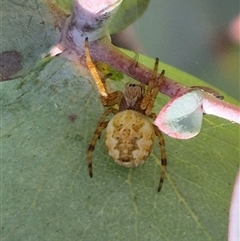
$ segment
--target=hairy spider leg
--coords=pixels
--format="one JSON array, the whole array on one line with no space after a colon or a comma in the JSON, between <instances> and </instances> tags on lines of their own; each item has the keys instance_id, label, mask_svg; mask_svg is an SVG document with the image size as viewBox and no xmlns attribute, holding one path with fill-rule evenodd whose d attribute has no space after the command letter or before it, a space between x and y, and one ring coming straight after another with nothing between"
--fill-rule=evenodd
<instances>
[{"instance_id":1,"label":"hairy spider leg","mask_svg":"<svg viewBox=\"0 0 240 241\"><path fill-rule=\"evenodd\" d=\"M148 115L150 115L153 108L154 104L155 101L161 85L163 81L164 77L164 70L162 71L159 77L158 77L157 73L158 69L159 60L160 59L156 58L153 74L151 80L149 81L147 89L143 99L141 103L141 109L145 110L145 114Z\"/></svg>"},{"instance_id":2,"label":"hairy spider leg","mask_svg":"<svg viewBox=\"0 0 240 241\"><path fill-rule=\"evenodd\" d=\"M148 86L145 92L144 97L141 104L141 109L145 110L146 113L148 107L150 103L150 102L155 101L152 98L152 90L154 87L155 80L156 82L158 68L159 60L157 57L155 61L153 73L151 79L148 84ZM148 114L150 114L151 110L150 111Z\"/></svg>"},{"instance_id":3,"label":"hairy spider leg","mask_svg":"<svg viewBox=\"0 0 240 241\"><path fill-rule=\"evenodd\" d=\"M159 184L158 188L158 192L160 192L161 189L164 181L166 170L167 162L165 146L165 142L162 134L160 130L153 124L154 129L155 133L155 134L158 138L159 143L161 152L161 170Z\"/></svg>"},{"instance_id":4,"label":"hairy spider leg","mask_svg":"<svg viewBox=\"0 0 240 241\"><path fill-rule=\"evenodd\" d=\"M112 108L108 108L103 114L100 120L99 121L93 137L90 144L89 145L87 154L88 164L89 174L91 178L93 176L92 165L92 156L96 143L99 138L102 131L103 130L106 128L109 121L105 121L106 117L111 113L115 114L119 111L116 109Z\"/></svg>"},{"instance_id":5,"label":"hairy spider leg","mask_svg":"<svg viewBox=\"0 0 240 241\"><path fill-rule=\"evenodd\" d=\"M99 92L101 96L106 97L108 96L108 94L104 85L97 71L93 62L92 61L90 54L89 47L88 39L86 36L85 42L85 46L86 62L92 76L95 82Z\"/></svg>"},{"instance_id":6,"label":"hairy spider leg","mask_svg":"<svg viewBox=\"0 0 240 241\"><path fill-rule=\"evenodd\" d=\"M113 106L117 104L119 107L120 102L122 98L123 94L121 91L114 91L116 92L108 93L108 96L107 97L101 96L101 103L104 105L102 106L108 107Z\"/></svg>"},{"instance_id":7,"label":"hairy spider leg","mask_svg":"<svg viewBox=\"0 0 240 241\"><path fill-rule=\"evenodd\" d=\"M146 93L147 95L151 95L152 93L152 91L154 87L157 77L158 68L159 64L159 58L156 58L155 60L153 72L152 77L148 84L148 88Z\"/></svg>"}]
</instances>

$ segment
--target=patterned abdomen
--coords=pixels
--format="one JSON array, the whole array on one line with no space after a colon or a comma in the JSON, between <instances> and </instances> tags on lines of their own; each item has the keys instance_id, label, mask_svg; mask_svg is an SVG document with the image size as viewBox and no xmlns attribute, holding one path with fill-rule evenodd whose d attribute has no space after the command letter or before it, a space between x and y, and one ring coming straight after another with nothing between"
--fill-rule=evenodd
<instances>
[{"instance_id":1,"label":"patterned abdomen","mask_svg":"<svg viewBox=\"0 0 240 241\"><path fill-rule=\"evenodd\" d=\"M140 113L132 110L126 110L116 114L109 122L106 131L106 138L105 142L110 156L114 159L114 161L120 165L127 167L132 167L137 166L143 163L152 151L154 140L154 130L152 124L147 117Z\"/></svg>"}]
</instances>

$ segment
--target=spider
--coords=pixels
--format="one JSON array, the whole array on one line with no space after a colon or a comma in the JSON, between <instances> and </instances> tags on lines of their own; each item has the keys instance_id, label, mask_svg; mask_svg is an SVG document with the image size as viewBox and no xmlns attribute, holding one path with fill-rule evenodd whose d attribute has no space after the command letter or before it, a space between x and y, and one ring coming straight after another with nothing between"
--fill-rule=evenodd
<instances>
[{"instance_id":1,"label":"spider","mask_svg":"<svg viewBox=\"0 0 240 241\"><path fill-rule=\"evenodd\" d=\"M161 152L161 166L160 179L158 187L158 192L161 190L165 175L167 162L166 155L164 138L161 132L150 120L150 118L155 119L156 117L155 113L151 112L158 92L164 77L164 69L159 76L157 74L159 61L157 57L154 66L154 72L147 88L140 84L126 83L124 91L122 92L118 90L111 93L107 93L105 85L105 80L108 76L103 79L99 76L95 66L91 60L89 48L88 40L86 37L85 44L85 53L87 66L99 90L101 101L104 107L108 107L104 112L98 123L91 142L89 145L87 154L89 175L93 177L92 156L97 141L100 137L102 131L106 129L105 143L109 154L116 163L127 168L135 167L144 163L152 151L154 143L154 136L157 136ZM115 115L108 121L105 119L111 114Z\"/></svg>"}]
</instances>

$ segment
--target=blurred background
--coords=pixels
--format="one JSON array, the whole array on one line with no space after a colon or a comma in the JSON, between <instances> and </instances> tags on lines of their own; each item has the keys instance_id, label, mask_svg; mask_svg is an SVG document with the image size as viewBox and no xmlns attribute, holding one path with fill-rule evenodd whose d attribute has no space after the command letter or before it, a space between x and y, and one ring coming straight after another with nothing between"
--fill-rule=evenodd
<instances>
[{"instance_id":1,"label":"blurred background","mask_svg":"<svg viewBox=\"0 0 240 241\"><path fill-rule=\"evenodd\" d=\"M191 0L167 0L151 0L148 8L141 18L126 30L121 40L123 46L130 48L153 58L159 57L161 61L180 69L197 77L209 83L237 99L240 100L240 73L239 75L240 61L239 49L240 43L240 2L236 0L227 1L223 0L203 0L199 1Z\"/></svg>"}]
</instances>

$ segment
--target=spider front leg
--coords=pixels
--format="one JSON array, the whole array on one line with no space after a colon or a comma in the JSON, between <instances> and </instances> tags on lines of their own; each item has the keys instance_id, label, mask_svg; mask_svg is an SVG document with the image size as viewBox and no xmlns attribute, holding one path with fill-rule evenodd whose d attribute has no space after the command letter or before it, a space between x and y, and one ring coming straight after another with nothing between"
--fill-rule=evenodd
<instances>
[{"instance_id":1,"label":"spider front leg","mask_svg":"<svg viewBox=\"0 0 240 241\"><path fill-rule=\"evenodd\" d=\"M94 176L93 175L92 166L92 156L96 143L100 136L102 131L103 130L107 127L108 121L105 121L106 117L111 113L115 114L119 111L113 108L108 108L103 114L101 118L98 123L97 127L94 133L94 135L90 144L89 145L87 154L88 164L88 168L90 177Z\"/></svg>"},{"instance_id":2,"label":"spider front leg","mask_svg":"<svg viewBox=\"0 0 240 241\"><path fill-rule=\"evenodd\" d=\"M108 93L108 94L107 98L103 96L101 96L101 103L104 105L102 106L108 107L116 105L116 104L119 105L123 95L124 94L120 91L114 91L116 92Z\"/></svg>"},{"instance_id":3,"label":"spider front leg","mask_svg":"<svg viewBox=\"0 0 240 241\"><path fill-rule=\"evenodd\" d=\"M159 184L158 188L158 192L160 192L161 189L164 181L166 170L167 162L165 146L165 142L163 136L161 132L158 128L157 126L153 125L155 133L155 134L158 138L159 143L161 152L161 170Z\"/></svg>"},{"instance_id":4,"label":"spider front leg","mask_svg":"<svg viewBox=\"0 0 240 241\"><path fill-rule=\"evenodd\" d=\"M155 63L154 68L154 72L152 77L148 84L148 85L145 95L144 93L144 97L141 103L141 109L144 110L146 115L150 115L153 108L154 104L155 101L160 88L164 78L164 73L165 71L163 69L159 77L157 74L159 61L159 60L157 57Z\"/></svg>"},{"instance_id":5,"label":"spider front leg","mask_svg":"<svg viewBox=\"0 0 240 241\"><path fill-rule=\"evenodd\" d=\"M106 82L105 82L108 77L111 76L111 73L105 75L102 79L99 75L95 65L94 64L91 58L90 54L88 38L86 38L85 41L85 47L86 63L89 70L97 87L98 91L99 92L101 96L101 100L102 104L106 107L113 106L116 104L119 104L123 94L121 91L116 91L112 93L108 93L107 90L106 86Z\"/></svg>"},{"instance_id":6,"label":"spider front leg","mask_svg":"<svg viewBox=\"0 0 240 241\"><path fill-rule=\"evenodd\" d=\"M98 89L98 91L101 95L102 96L106 98L108 97L108 94L102 80L101 79L91 58L89 48L89 44L88 39L86 36L85 43L85 47L86 63L89 70L95 82Z\"/></svg>"}]
</instances>

